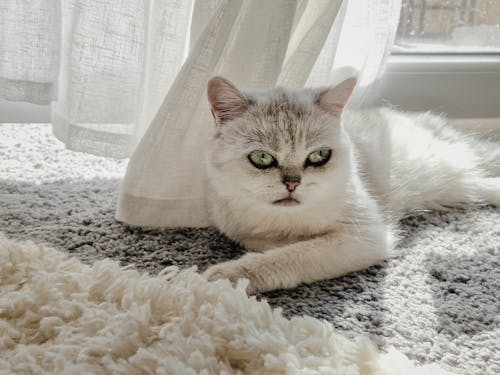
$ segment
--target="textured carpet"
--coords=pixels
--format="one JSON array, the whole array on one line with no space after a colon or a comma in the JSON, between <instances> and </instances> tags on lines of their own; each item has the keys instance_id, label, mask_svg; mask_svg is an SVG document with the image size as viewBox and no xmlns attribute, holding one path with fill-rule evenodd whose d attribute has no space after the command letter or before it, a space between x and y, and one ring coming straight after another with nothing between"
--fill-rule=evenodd
<instances>
[{"instance_id":1,"label":"textured carpet","mask_svg":"<svg viewBox=\"0 0 500 375\"><path fill-rule=\"evenodd\" d=\"M437 362L443 367L464 374L500 374L500 331L499 327L500 297L500 209L491 207L425 214L405 220L402 227L406 237L399 247L397 256L384 264L341 278L298 287L294 290L266 293L258 297L267 299L272 306L281 307L286 316L305 314L330 321L337 329L352 334L368 334L381 349L392 345L410 357L422 363ZM97 259L112 258L124 264L134 264L136 268L155 273L169 265L185 267L197 265L202 269L213 263L239 256L245 251L211 229L146 230L128 227L115 221L113 217L120 180L126 166L126 161L116 161L68 151L52 137L48 125L0 125L0 230L12 237L46 242L87 262Z\"/></svg>"}]
</instances>

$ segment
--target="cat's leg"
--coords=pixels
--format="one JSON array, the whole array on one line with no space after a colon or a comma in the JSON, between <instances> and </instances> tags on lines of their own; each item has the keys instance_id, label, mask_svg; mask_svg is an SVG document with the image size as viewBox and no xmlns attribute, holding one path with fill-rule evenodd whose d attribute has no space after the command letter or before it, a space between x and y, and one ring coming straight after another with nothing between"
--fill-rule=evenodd
<instances>
[{"instance_id":1,"label":"cat's leg","mask_svg":"<svg viewBox=\"0 0 500 375\"><path fill-rule=\"evenodd\" d=\"M442 203L449 206L466 204L491 204L500 207L500 177L486 177L470 174L468 175L464 175L461 179L450 185L449 192L440 199Z\"/></svg>"},{"instance_id":2,"label":"cat's leg","mask_svg":"<svg viewBox=\"0 0 500 375\"><path fill-rule=\"evenodd\" d=\"M434 193L435 197L426 201L423 208L433 208L441 205L448 206L461 206L464 204L491 204L500 207L500 177L484 177L470 174L466 175L464 174L461 178L447 184L443 182L434 192L427 194L426 198L430 196Z\"/></svg>"},{"instance_id":3,"label":"cat's leg","mask_svg":"<svg viewBox=\"0 0 500 375\"><path fill-rule=\"evenodd\" d=\"M481 168L485 170L487 174L493 177L500 177L500 145L498 142L483 140L477 143L474 147L475 147Z\"/></svg>"},{"instance_id":4,"label":"cat's leg","mask_svg":"<svg viewBox=\"0 0 500 375\"><path fill-rule=\"evenodd\" d=\"M301 283L308 283L320 280L333 278L368 267L388 257L391 234L386 226L374 226L361 235L355 236L348 232L338 232L272 249L262 253L249 253L239 259L218 264L209 268L205 273L208 280L226 278L234 283L241 278L246 278L250 281L247 291L251 293L294 287Z\"/></svg>"},{"instance_id":5,"label":"cat's leg","mask_svg":"<svg viewBox=\"0 0 500 375\"><path fill-rule=\"evenodd\" d=\"M264 252L277 247L281 247L297 241L289 240L278 240L263 238L247 237L249 238L240 239L238 242L243 245L246 249L257 252Z\"/></svg>"},{"instance_id":6,"label":"cat's leg","mask_svg":"<svg viewBox=\"0 0 500 375\"><path fill-rule=\"evenodd\" d=\"M455 167L440 168L427 172L433 168L421 168L417 170L411 170L402 178L395 177L396 182L389 199L391 210L395 212L410 212L422 209L438 209L444 207L462 207L466 204L491 204L500 207L500 177L489 177L487 172L478 168L461 170Z\"/></svg>"}]
</instances>

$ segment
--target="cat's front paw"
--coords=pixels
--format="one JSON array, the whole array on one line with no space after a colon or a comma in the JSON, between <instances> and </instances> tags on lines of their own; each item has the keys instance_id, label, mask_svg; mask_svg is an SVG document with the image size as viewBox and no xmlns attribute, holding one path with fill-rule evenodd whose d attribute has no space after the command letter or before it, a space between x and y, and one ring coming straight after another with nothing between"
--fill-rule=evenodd
<instances>
[{"instance_id":1,"label":"cat's front paw","mask_svg":"<svg viewBox=\"0 0 500 375\"><path fill-rule=\"evenodd\" d=\"M231 262L226 262L214 265L208 268L203 274L205 278L209 281L214 281L220 279L228 279L235 286L238 280L244 278L250 280L246 290L248 294L252 294L256 292L255 285L253 281L251 276L246 269L235 261Z\"/></svg>"}]
</instances>

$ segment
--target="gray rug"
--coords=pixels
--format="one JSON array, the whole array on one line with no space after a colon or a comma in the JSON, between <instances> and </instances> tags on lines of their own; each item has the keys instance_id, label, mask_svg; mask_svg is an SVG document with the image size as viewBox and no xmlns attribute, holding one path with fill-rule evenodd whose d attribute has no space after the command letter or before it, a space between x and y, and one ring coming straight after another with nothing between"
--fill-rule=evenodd
<instances>
[{"instance_id":1,"label":"gray rug","mask_svg":"<svg viewBox=\"0 0 500 375\"><path fill-rule=\"evenodd\" d=\"M439 362L443 367L465 374L500 374L500 210L492 207L424 214L406 220L402 226L405 237L395 258L378 266L334 280L324 281L290 290L262 294L273 306L282 308L287 316L306 314L329 321L340 330L350 334L368 334L382 349L392 345L420 363ZM22 125L0 124L0 230L11 237L48 243L87 262L109 257L154 274L169 265L189 266L198 265L202 270L210 264L240 256L244 250L214 230L206 229L147 230L129 227L113 220L120 179L126 169L126 161L119 161L68 151L52 137L49 125Z\"/></svg>"}]
</instances>

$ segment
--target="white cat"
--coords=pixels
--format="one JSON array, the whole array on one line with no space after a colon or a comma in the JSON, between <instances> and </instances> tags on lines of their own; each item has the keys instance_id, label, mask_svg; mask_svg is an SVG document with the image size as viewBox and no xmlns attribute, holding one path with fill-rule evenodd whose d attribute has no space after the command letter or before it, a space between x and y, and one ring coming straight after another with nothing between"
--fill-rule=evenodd
<instances>
[{"instance_id":1,"label":"white cat","mask_svg":"<svg viewBox=\"0 0 500 375\"><path fill-rule=\"evenodd\" d=\"M216 76L208 82L208 97L216 124L216 130L208 155L207 164L209 213L214 226L231 238L253 251L238 259L211 266L204 274L209 280L227 278L233 282L240 278L249 278L248 292L266 291L335 277L370 266L386 258L395 242L395 225L403 215L418 210L460 205L466 203L500 205L500 148L498 144L480 140L451 128L444 119L430 113L412 114L397 112L386 108L356 112L343 109L356 83L356 79L351 78L330 89L292 91L278 88L262 93L243 93L227 80Z\"/></svg>"}]
</instances>

